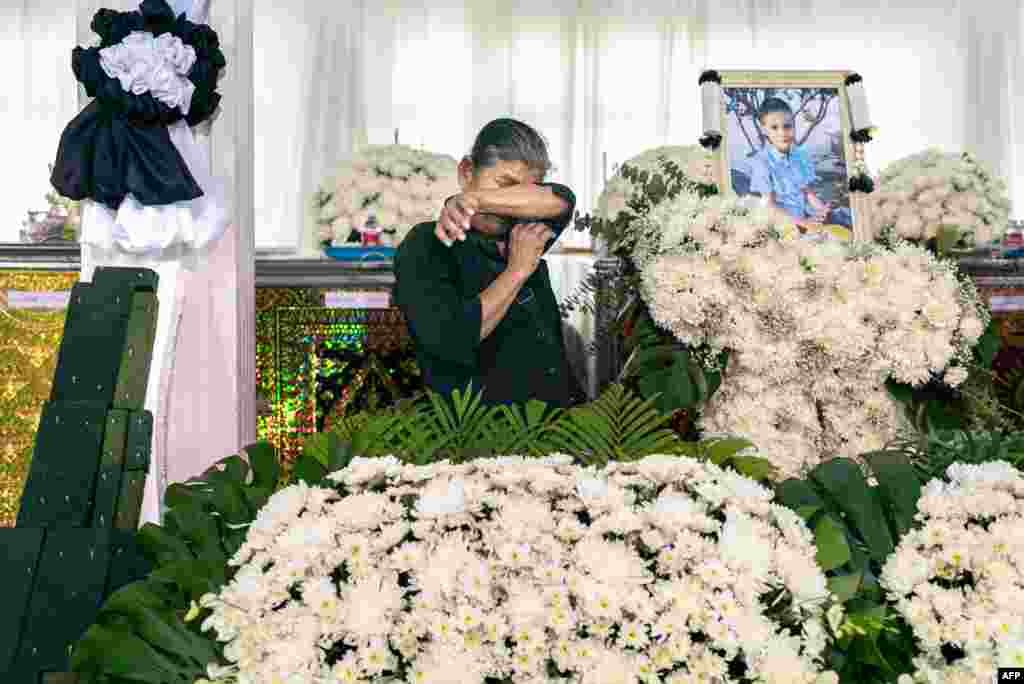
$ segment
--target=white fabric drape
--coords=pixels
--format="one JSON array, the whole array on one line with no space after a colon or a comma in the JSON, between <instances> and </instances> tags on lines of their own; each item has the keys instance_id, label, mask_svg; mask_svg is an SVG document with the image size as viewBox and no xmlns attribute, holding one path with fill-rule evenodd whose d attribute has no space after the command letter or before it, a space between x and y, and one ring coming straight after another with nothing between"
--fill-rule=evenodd
<instances>
[{"instance_id":1,"label":"white fabric drape","mask_svg":"<svg viewBox=\"0 0 1024 684\"><path fill-rule=\"evenodd\" d=\"M78 89L70 64L71 49L76 43L76 0L21 0L0 3L0 63L5 66L4 84L0 91L0 136L3 152L3 162L0 166L0 242L17 242L27 210L47 210L45 195L51 190L48 165L53 163L62 129L78 112Z\"/></svg>"}]
</instances>

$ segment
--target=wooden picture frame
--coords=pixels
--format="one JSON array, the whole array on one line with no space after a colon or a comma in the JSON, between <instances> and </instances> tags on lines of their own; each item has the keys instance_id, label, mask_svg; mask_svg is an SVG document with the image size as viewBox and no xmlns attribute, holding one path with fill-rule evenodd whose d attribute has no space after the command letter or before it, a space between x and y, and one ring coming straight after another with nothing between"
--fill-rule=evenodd
<instances>
[{"instance_id":1,"label":"wooden picture frame","mask_svg":"<svg viewBox=\"0 0 1024 684\"><path fill-rule=\"evenodd\" d=\"M810 185L815 199L832 206L821 223L844 240L867 234L862 202L851 196L849 181L855 174L854 163L863 156L863 147L852 140L851 106L846 83L852 71L716 71L721 80L717 121L705 122L705 128L719 131L723 139L715 151L716 174L720 192L729 195L765 194L752 192L751 181L763 189L770 143L759 121L760 108L768 98L780 99L787 104L792 114L788 119L794 127L794 149L799 149L803 166L812 169L816 180ZM794 210L786 210L795 218ZM799 219L808 223L809 217ZM773 177L772 184L779 182Z\"/></svg>"}]
</instances>

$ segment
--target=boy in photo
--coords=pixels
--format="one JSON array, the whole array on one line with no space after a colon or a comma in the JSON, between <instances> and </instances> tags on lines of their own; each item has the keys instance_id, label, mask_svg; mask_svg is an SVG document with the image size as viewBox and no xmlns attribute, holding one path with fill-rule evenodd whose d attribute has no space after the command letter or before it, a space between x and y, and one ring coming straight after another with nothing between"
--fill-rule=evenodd
<instances>
[{"instance_id":1,"label":"boy in photo","mask_svg":"<svg viewBox=\"0 0 1024 684\"><path fill-rule=\"evenodd\" d=\"M819 199L812 188L818 179L813 162L803 148L795 144L794 116L788 104L779 98L767 98L757 113L759 123L769 140L750 160L750 192L765 198L768 206L784 213L802 229L820 229L823 224L834 224L850 228L852 224L850 212L845 208L835 208Z\"/></svg>"}]
</instances>

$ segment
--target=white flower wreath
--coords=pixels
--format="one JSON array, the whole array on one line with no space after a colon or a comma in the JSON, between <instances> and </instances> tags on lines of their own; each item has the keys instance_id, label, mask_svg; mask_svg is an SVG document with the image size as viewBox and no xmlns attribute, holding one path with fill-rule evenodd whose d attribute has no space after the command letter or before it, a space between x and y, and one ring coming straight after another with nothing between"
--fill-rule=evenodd
<instances>
[{"instance_id":1,"label":"white flower wreath","mask_svg":"<svg viewBox=\"0 0 1024 684\"><path fill-rule=\"evenodd\" d=\"M653 456L636 463L615 463L600 471L568 465L566 457L485 459L462 465L402 466L394 458L359 459L331 477L345 493L299 485L279 491L261 512L231 564L240 570L218 594L204 596L201 604L213 610L202 628L215 630L231 666L210 671L217 682L415 682L479 684L487 677L523 684L549 683L549 667L560 671L560 681L582 684L679 683L721 678L733 667L743 667L747 677L770 684L829 684L838 681L820 662L827 640L824 614L829 596L824 575L816 563L812 535L798 515L772 503L771 491L730 471L687 458Z\"/></svg>"}]
</instances>

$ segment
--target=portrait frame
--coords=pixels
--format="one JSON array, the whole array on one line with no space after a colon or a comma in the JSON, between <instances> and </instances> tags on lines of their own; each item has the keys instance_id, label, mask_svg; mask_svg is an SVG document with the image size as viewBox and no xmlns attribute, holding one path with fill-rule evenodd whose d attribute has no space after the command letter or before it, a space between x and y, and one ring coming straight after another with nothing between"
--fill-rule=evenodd
<instances>
[{"instance_id":1,"label":"portrait frame","mask_svg":"<svg viewBox=\"0 0 1024 684\"><path fill-rule=\"evenodd\" d=\"M849 190L849 180L863 170L863 145L855 142L852 135L856 128L851 113L851 104L847 81L855 72L847 70L725 70L715 72L719 78L720 95L717 99L717 111L712 122L705 121L705 128L720 131L721 141L714 152L715 173L719 190L722 194L735 196L740 194L734 186L734 172L736 164L730 151L735 145L736 134L730 128L731 119L739 119L740 115L731 109L732 101L729 93L738 89L760 90L764 89L807 90L820 89L835 90L835 108L838 112L839 124L839 140L832 142L842 155L835 166L842 171L842 195L845 199L841 206L849 208L851 220L850 235L852 240L869 233L864 203ZM757 126L758 142L763 146L766 140Z\"/></svg>"}]
</instances>

